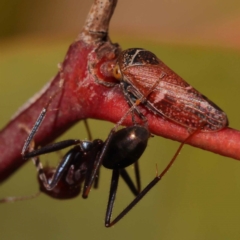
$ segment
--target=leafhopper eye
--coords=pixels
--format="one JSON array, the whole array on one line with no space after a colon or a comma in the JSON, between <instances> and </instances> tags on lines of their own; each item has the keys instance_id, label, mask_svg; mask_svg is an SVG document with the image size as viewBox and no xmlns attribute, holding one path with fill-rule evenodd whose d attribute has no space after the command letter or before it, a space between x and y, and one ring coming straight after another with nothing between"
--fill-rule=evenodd
<instances>
[{"instance_id":1,"label":"leafhopper eye","mask_svg":"<svg viewBox=\"0 0 240 240\"><path fill-rule=\"evenodd\" d=\"M114 67L113 72L114 79L115 77L117 80L121 80L122 78L122 73L121 73L119 65L118 64Z\"/></svg>"}]
</instances>

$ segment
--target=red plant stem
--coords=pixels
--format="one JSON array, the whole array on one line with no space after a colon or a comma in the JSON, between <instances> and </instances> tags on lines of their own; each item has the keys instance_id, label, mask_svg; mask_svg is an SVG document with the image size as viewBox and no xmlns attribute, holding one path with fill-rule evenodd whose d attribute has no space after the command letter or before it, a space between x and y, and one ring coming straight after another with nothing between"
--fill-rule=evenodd
<instances>
[{"instance_id":1,"label":"red plant stem","mask_svg":"<svg viewBox=\"0 0 240 240\"><path fill-rule=\"evenodd\" d=\"M94 76L89 70L89 62L90 56L94 56L100 53L101 57L105 55L109 54L109 49L117 47L112 45L107 34L109 22L117 1L99 1L95 0L83 30L76 41L70 46L63 63L55 77L42 93L32 98L28 105L10 121L0 133L0 181L4 180L16 170L25 162L22 158L20 153L28 134L23 130L22 125L30 129L32 128L39 114L49 101L50 97L54 97L50 106L52 110L48 111L47 115L34 139L37 145L44 145L52 141L79 120L87 118L92 118L110 121L116 123L119 121L129 108L125 99L118 85L111 88L106 87L96 82ZM229 127L218 132L210 133L199 133L193 136L188 142L190 145L240 160L240 132ZM149 129L153 134L182 142L189 134L185 128L164 119L151 113L146 110L146 114L149 124ZM132 122L130 116L122 124L131 126ZM99 50L101 46L108 46L106 52ZM95 63L97 64L99 59L96 56Z\"/></svg>"}]
</instances>

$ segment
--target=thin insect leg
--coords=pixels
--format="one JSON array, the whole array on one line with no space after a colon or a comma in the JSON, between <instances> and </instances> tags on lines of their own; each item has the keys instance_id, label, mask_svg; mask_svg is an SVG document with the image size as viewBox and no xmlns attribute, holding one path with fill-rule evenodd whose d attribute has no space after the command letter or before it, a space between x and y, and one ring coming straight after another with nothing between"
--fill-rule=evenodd
<instances>
[{"instance_id":1,"label":"thin insect leg","mask_svg":"<svg viewBox=\"0 0 240 240\"><path fill-rule=\"evenodd\" d=\"M197 129L195 132L190 135L182 142L171 160L166 167L161 173L161 174L157 176L141 191L138 195L122 212L111 222L105 224L106 227L110 227L117 223L120 220L139 202L154 186L158 183L170 168L176 159L182 148L187 141L194 135L198 132L200 132L200 129Z\"/></svg>"},{"instance_id":2,"label":"thin insect leg","mask_svg":"<svg viewBox=\"0 0 240 240\"><path fill-rule=\"evenodd\" d=\"M65 140L55 143L53 143L38 149L34 149L31 151L26 152L23 156L26 159L37 156L53 152L58 151L63 149L74 145L79 144L81 145L82 142L80 140L76 139L68 139L70 140Z\"/></svg>"},{"instance_id":3,"label":"thin insect leg","mask_svg":"<svg viewBox=\"0 0 240 240\"><path fill-rule=\"evenodd\" d=\"M45 185L48 186L48 181L43 169L42 163L40 161L38 157L33 157L31 158L33 163L35 166L39 177L43 183L44 185L45 187ZM30 151L33 151L35 146L35 145L34 141L30 141L29 146L28 146Z\"/></svg>"},{"instance_id":4,"label":"thin insect leg","mask_svg":"<svg viewBox=\"0 0 240 240\"><path fill-rule=\"evenodd\" d=\"M149 90L146 96L141 95L141 97L138 92L134 92L134 89L130 86L128 86L126 90L125 86L126 87L124 84L121 84L122 89L126 98L128 102L131 107L130 108L124 115L118 123L116 124L115 129L119 128L118 127L129 114L130 112L135 111L140 118L141 118L144 123L145 126L148 127L148 122L146 118L140 111L140 110L136 107L147 100L146 98L151 94L154 89L159 83L161 79L161 76L152 86ZM130 95L130 93L133 93L133 96Z\"/></svg>"},{"instance_id":5,"label":"thin insect leg","mask_svg":"<svg viewBox=\"0 0 240 240\"><path fill-rule=\"evenodd\" d=\"M135 175L137 186L138 193L142 192L141 191L141 187L140 174L139 166L139 162L138 161L134 163L134 167Z\"/></svg>"},{"instance_id":6,"label":"thin insect leg","mask_svg":"<svg viewBox=\"0 0 240 240\"><path fill-rule=\"evenodd\" d=\"M108 202L107 207L105 219L105 224L106 226L110 224L111 218L113 207L115 201L118 184L119 176L119 169L113 169L112 172L112 176L110 190Z\"/></svg>"},{"instance_id":7,"label":"thin insect leg","mask_svg":"<svg viewBox=\"0 0 240 240\"><path fill-rule=\"evenodd\" d=\"M146 120L146 118L141 112L137 106L140 104L138 102L136 105L136 99L137 101L138 97L143 98L143 96L138 96L140 94L137 92L138 95L137 95L132 94L132 90L131 92L132 87L130 85L126 86L123 82L123 84L121 84L122 90L127 101L129 105L132 109L132 112L135 112L140 118L144 123ZM137 96L137 98L135 97ZM134 123L134 120L133 121Z\"/></svg>"},{"instance_id":8,"label":"thin insect leg","mask_svg":"<svg viewBox=\"0 0 240 240\"><path fill-rule=\"evenodd\" d=\"M21 154L24 155L28 149L30 144L30 143L34 137L40 126L42 122L45 117L46 113L46 109L44 108L41 112L31 131L25 142L24 146L23 146Z\"/></svg>"},{"instance_id":9,"label":"thin insect leg","mask_svg":"<svg viewBox=\"0 0 240 240\"><path fill-rule=\"evenodd\" d=\"M98 181L95 179L98 178L98 174L100 170L100 166L101 166L100 164L98 169L97 170L95 166L98 165L98 158L94 157L93 157L89 159L87 169L85 176L85 180L84 185L82 197L85 198L87 198L94 181L94 186L95 184L95 183L98 184ZM97 183L95 182L97 181Z\"/></svg>"},{"instance_id":10,"label":"thin insect leg","mask_svg":"<svg viewBox=\"0 0 240 240\"><path fill-rule=\"evenodd\" d=\"M129 92L134 96L134 100L138 106L139 105L142 103L145 104L143 103L147 102L147 99L149 96L154 90L160 82L161 80L161 76L151 87L145 95L143 95L136 90L135 88L130 85L127 88L128 92Z\"/></svg>"},{"instance_id":11,"label":"thin insect leg","mask_svg":"<svg viewBox=\"0 0 240 240\"><path fill-rule=\"evenodd\" d=\"M46 105L42 110L37 119L37 120L34 125L29 134L29 135L26 140L22 149L21 155L22 154L23 156L26 151L27 153L28 148L30 144L30 143L36 134L44 119L48 110L49 106L51 103L54 97L58 94L61 89L62 86L60 86L60 89L53 94L49 99L49 100Z\"/></svg>"},{"instance_id":12,"label":"thin insect leg","mask_svg":"<svg viewBox=\"0 0 240 240\"><path fill-rule=\"evenodd\" d=\"M131 113L132 121L134 125L138 125L137 124L135 117L135 114L134 109Z\"/></svg>"},{"instance_id":13,"label":"thin insect leg","mask_svg":"<svg viewBox=\"0 0 240 240\"><path fill-rule=\"evenodd\" d=\"M100 173L100 169L99 168L95 178L93 188L96 189L98 188L99 184Z\"/></svg>"},{"instance_id":14,"label":"thin insect leg","mask_svg":"<svg viewBox=\"0 0 240 240\"><path fill-rule=\"evenodd\" d=\"M161 80L166 74L164 72L162 73L161 74L161 75L158 79L152 86L149 90L145 97L147 98L153 91L157 86L160 82Z\"/></svg>"},{"instance_id":15,"label":"thin insect leg","mask_svg":"<svg viewBox=\"0 0 240 240\"><path fill-rule=\"evenodd\" d=\"M83 120L88 136L88 140L92 141L92 136L89 126L87 119L85 119Z\"/></svg>"},{"instance_id":16,"label":"thin insect leg","mask_svg":"<svg viewBox=\"0 0 240 240\"><path fill-rule=\"evenodd\" d=\"M45 174L44 173L42 164L39 159L38 157L33 157L31 158L34 165L35 166L39 176L41 180L47 183L47 178ZM28 147L30 151L34 151L35 146L35 142L31 140L28 145Z\"/></svg>"},{"instance_id":17,"label":"thin insect leg","mask_svg":"<svg viewBox=\"0 0 240 240\"><path fill-rule=\"evenodd\" d=\"M103 157L105 156L106 150L108 146L110 141L111 141L112 135L116 132L115 128L110 131L110 132L101 151L100 155L99 155L94 163L93 170L91 173L91 174L88 179L88 180L89 181L85 181L85 187L84 185L83 195L82 193L83 198L87 198L88 195L95 179L99 170L100 166L102 165ZM88 183L86 185L86 182Z\"/></svg>"},{"instance_id":18,"label":"thin insect leg","mask_svg":"<svg viewBox=\"0 0 240 240\"><path fill-rule=\"evenodd\" d=\"M38 130L42 123L46 115L47 111L48 108L52 100L52 98L51 96L47 104L42 110L35 123L29 135L26 140L22 149L22 150L21 154L24 155L27 151L29 147L30 143L33 139Z\"/></svg>"},{"instance_id":19,"label":"thin insect leg","mask_svg":"<svg viewBox=\"0 0 240 240\"><path fill-rule=\"evenodd\" d=\"M67 171L68 171L67 178L68 176L68 181L72 174L73 176L74 166L72 169L71 165L72 163L79 151L73 148L73 149L66 154L57 167L55 171L55 172L50 180L48 180L47 184L44 182L43 181L44 187L48 190L52 190L58 183L65 173Z\"/></svg>"},{"instance_id":20,"label":"thin insect leg","mask_svg":"<svg viewBox=\"0 0 240 240\"><path fill-rule=\"evenodd\" d=\"M87 119L82 120L84 121L84 123L88 136L88 138L91 142L93 138L92 137L92 136L89 125ZM96 189L98 188L99 182L100 170L99 168L94 181L94 186L92 186Z\"/></svg>"},{"instance_id":21,"label":"thin insect leg","mask_svg":"<svg viewBox=\"0 0 240 240\"><path fill-rule=\"evenodd\" d=\"M113 221L106 224L105 222L105 226L107 227L110 227L114 225L124 217L138 202L153 188L160 179L157 177L156 177L147 185L127 207L116 217Z\"/></svg>"},{"instance_id":22,"label":"thin insect leg","mask_svg":"<svg viewBox=\"0 0 240 240\"><path fill-rule=\"evenodd\" d=\"M133 194L136 196L138 195L140 191L138 191L138 185L137 188L135 186L127 171L124 169L120 169L120 174L123 179Z\"/></svg>"},{"instance_id":23,"label":"thin insect leg","mask_svg":"<svg viewBox=\"0 0 240 240\"><path fill-rule=\"evenodd\" d=\"M64 173L65 170L69 168L75 153L73 149L72 152L65 156L59 164L57 168L56 169L55 173L49 181L44 171L43 166L38 156L31 156L32 161L36 168L38 173L39 178L42 182L44 186L47 190L51 190L56 186L58 182L61 178ZM34 147L35 145L34 141L31 141L29 145L29 154L34 153ZM56 142L55 144L50 145L52 148L50 149L54 152L56 148L53 147L52 146L58 147L59 150L59 147ZM41 151L41 149L44 153L44 149L48 148L48 146L46 147L38 150ZM64 147L60 146L63 147L61 149L66 147L65 145ZM68 141L63 141L63 142L67 142ZM60 144L61 145L62 141ZM39 151L38 154L39 156Z\"/></svg>"},{"instance_id":24,"label":"thin insect leg","mask_svg":"<svg viewBox=\"0 0 240 240\"><path fill-rule=\"evenodd\" d=\"M22 201L31 199L35 198L39 196L41 192L38 192L32 195L28 196L14 197L16 196L12 197L8 197L0 199L0 203L12 203L18 201Z\"/></svg>"},{"instance_id":25,"label":"thin insect leg","mask_svg":"<svg viewBox=\"0 0 240 240\"><path fill-rule=\"evenodd\" d=\"M124 83L121 85L125 96L130 106L135 106L134 109L134 110L144 123L145 127L148 128L148 123L147 119L141 112L138 108L137 106L141 104L141 103L144 104L149 96L154 90L160 82L163 77L164 77L165 73L163 73L158 79L151 87L145 95L143 95L133 87L130 85L129 85L126 87Z\"/></svg>"},{"instance_id":26,"label":"thin insect leg","mask_svg":"<svg viewBox=\"0 0 240 240\"><path fill-rule=\"evenodd\" d=\"M113 130L115 132L116 132L118 127L121 125L124 120L124 118L125 120L127 116L134 110L135 106L136 105L133 106L129 109L128 110L123 116L120 120L115 126Z\"/></svg>"},{"instance_id":27,"label":"thin insect leg","mask_svg":"<svg viewBox=\"0 0 240 240\"><path fill-rule=\"evenodd\" d=\"M138 101L137 101L134 103L133 104L123 116L120 120L115 126L112 131L115 132L117 131L117 129L122 123L131 112L135 110L136 106L137 106L141 103ZM148 120L144 117L146 120L146 121Z\"/></svg>"}]
</instances>

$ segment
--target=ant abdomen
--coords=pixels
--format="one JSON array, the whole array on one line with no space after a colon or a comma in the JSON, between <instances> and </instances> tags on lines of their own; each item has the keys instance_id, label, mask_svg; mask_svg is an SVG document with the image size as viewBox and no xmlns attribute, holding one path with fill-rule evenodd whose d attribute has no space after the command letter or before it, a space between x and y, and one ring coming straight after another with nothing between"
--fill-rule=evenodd
<instances>
[{"instance_id":1,"label":"ant abdomen","mask_svg":"<svg viewBox=\"0 0 240 240\"><path fill-rule=\"evenodd\" d=\"M136 125L122 129L113 134L112 138L109 144L105 154L106 157L104 158L102 163L105 168L112 169L119 169L124 168L132 164L138 160L141 156L146 148L149 136L149 131L144 127Z\"/></svg>"}]
</instances>

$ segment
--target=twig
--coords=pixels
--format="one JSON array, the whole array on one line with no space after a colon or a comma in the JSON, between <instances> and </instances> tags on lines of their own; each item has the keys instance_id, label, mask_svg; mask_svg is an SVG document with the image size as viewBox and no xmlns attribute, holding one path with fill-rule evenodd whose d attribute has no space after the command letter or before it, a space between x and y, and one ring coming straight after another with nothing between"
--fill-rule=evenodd
<instances>
[{"instance_id":1,"label":"twig","mask_svg":"<svg viewBox=\"0 0 240 240\"><path fill-rule=\"evenodd\" d=\"M79 120L90 118L101 119L117 123L129 108L119 87L117 86L109 88L97 83L92 71L90 71L90 63L93 70L100 61L108 61L109 57L116 58L120 50L118 46L111 43L108 34L108 28L110 20L117 2L117 0L105 0L99 1L95 0L86 21L85 26L75 42L70 46L65 58L56 76L41 92L36 95L23 107L0 133L0 182L5 179L16 170L25 162L21 156L21 150L27 137L27 133L20 127L23 125L27 128L31 129L44 106L48 103L50 98L53 97L51 105L51 109L57 109L54 111L49 111L34 140L37 145L44 145L52 141ZM195 135L188 144L226 156L240 160L240 132L233 129L227 128L216 133L200 133ZM154 134L182 142L189 135L185 128L154 115L146 110L146 116L148 120L150 131ZM126 118L123 123L125 125L131 125L131 118Z\"/></svg>"}]
</instances>

